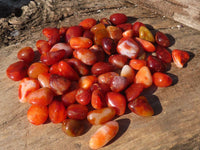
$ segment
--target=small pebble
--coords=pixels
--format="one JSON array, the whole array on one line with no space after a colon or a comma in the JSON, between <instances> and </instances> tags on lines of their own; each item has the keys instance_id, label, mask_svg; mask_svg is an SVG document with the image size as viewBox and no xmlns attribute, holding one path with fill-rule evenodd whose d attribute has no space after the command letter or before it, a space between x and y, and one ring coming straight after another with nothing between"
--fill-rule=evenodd
<instances>
[{"instance_id":1,"label":"small pebble","mask_svg":"<svg viewBox=\"0 0 200 150\"><path fill-rule=\"evenodd\" d=\"M178 28L179 31L183 26L179 24L180 25L175 26Z\"/></svg>"},{"instance_id":2,"label":"small pebble","mask_svg":"<svg viewBox=\"0 0 200 150\"><path fill-rule=\"evenodd\" d=\"M10 35L11 36L15 37L20 35L20 31L16 30L15 30L11 32Z\"/></svg>"}]
</instances>

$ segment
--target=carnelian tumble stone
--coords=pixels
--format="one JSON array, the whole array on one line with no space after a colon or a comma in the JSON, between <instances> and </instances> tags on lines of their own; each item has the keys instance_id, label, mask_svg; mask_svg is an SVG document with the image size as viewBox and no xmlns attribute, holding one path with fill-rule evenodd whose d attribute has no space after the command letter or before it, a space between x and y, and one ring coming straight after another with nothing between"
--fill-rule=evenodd
<instances>
[{"instance_id":1,"label":"carnelian tumble stone","mask_svg":"<svg viewBox=\"0 0 200 150\"><path fill-rule=\"evenodd\" d=\"M43 40L39 40L36 42L36 46L40 54L44 54L50 51L51 47L51 45L49 45L49 43L47 41Z\"/></svg>"},{"instance_id":2,"label":"carnelian tumble stone","mask_svg":"<svg viewBox=\"0 0 200 150\"><path fill-rule=\"evenodd\" d=\"M106 107L101 109L90 111L87 116L87 119L91 124L96 125L105 123L109 121L114 117L116 113L115 109L111 107L109 108L110 107Z\"/></svg>"},{"instance_id":3,"label":"carnelian tumble stone","mask_svg":"<svg viewBox=\"0 0 200 150\"><path fill-rule=\"evenodd\" d=\"M53 73L50 77L49 82L51 89L58 95L63 95L69 88L71 84L71 81L67 79L64 77L54 74Z\"/></svg>"},{"instance_id":4,"label":"carnelian tumble stone","mask_svg":"<svg viewBox=\"0 0 200 150\"><path fill-rule=\"evenodd\" d=\"M119 125L118 122L114 121L110 121L106 123L99 128L92 136L89 142L89 147L92 149L98 149L102 147L108 143L112 138L114 138L117 133L119 129Z\"/></svg>"},{"instance_id":5,"label":"carnelian tumble stone","mask_svg":"<svg viewBox=\"0 0 200 150\"><path fill-rule=\"evenodd\" d=\"M135 58L137 57L140 50L139 51L139 46L136 42L136 41L131 38L121 38L118 43L117 48L117 52L122 55L124 55L130 58Z\"/></svg>"},{"instance_id":6,"label":"carnelian tumble stone","mask_svg":"<svg viewBox=\"0 0 200 150\"><path fill-rule=\"evenodd\" d=\"M110 17L110 21L115 25L122 24L126 22L127 20L127 16L125 14L119 13L114 13L116 14L112 14Z\"/></svg>"},{"instance_id":7,"label":"carnelian tumble stone","mask_svg":"<svg viewBox=\"0 0 200 150\"><path fill-rule=\"evenodd\" d=\"M178 49L174 49L172 52L172 57L175 64L178 68L183 68L185 64L189 61L190 56L189 53L188 53L185 51L180 50Z\"/></svg>"},{"instance_id":8,"label":"carnelian tumble stone","mask_svg":"<svg viewBox=\"0 0 200 150\"><path fill-rule=\"evenodd\" d=\"M126 99L122 94L115 92L108 92L106 96L106 99L108 107L112 107L115 108L116 112L116 114L120 116L124 114L125 113L126 105Z\"/></svg>"},{"instance_id":9,"label":"carnelian tumble stone","mask_svg":"<svg viewBox=\"0 0 200 150\"><path fill-rule=\"evenodd\" d=\"M97 21L95 19L91 18L88 18L84 20L79 23L79 26L81 26L85 29L89 29L93 27L95 24L96 26Z\"/></svg>"},{"instance_id":10,"label":"carnelian tumble stone","mask_svg":"<svg viewBox=\"0 0 200 150\"><path fill-rule=\"evenodd\" d=\"M152 76L150 70L147 66L143 66L137 73L135 77L135 83L140 83L144 85L144 88L147 88L151 86L153 81Z\"/></svg>"},{"instance_id":11,"label":"carnelian tumble stone","mask_svg":"<svg viewBox=\"0 0 200 150\"><path fill-rule=\"evenodd\" d=\"M157 33L156 31L155 39L157 44L158 44L164 47L169 47L170 45L170 41L168 37L163 33L159 31Z\"/></svg>"},{"instance_id":12,"label":"carnelian tumble stone","mask_svg":"<svg viewBox=\"0 0 200 150\"><path fill-rule=\"evenodd\" d=\"M156 86L161 87L167 87L171 85L173 80L172 79L171 77L166 74L158 72L157 72L153 74L153 82Z\"/></svg>"},{"instance_id":13,"label":"carnelian tumble stone","mask_svg":"<svg viewBox=\"0 0 200 150\"><path fill-rule=\"evenodd\" d=\"M128 78L126 79L130 82L128 83L132 83L134 81L135 75L135 71L128 65L124 65L121 71L120 76L122 76L126 78Z\"/></svg>"},{"instance_id":14,"label":"carnelian tumble stone","mask_svg":"<svg viewBox=\"0 0 200 150\"><path fill-rule=\"evenodd\" d=\"M28 102L32 104L41 105L45 105L43 106L50 104L52 102L54 95L53 91L51 89L44 87L45 88L41 88L34 91L30 93L27 97Z\"/></svg>"},{"instance_id":15,"label":"carnelian tumble stone","mask_svg":"<svg viewBox=\"0 0 200 150\"><path fill-rule=\"evenodd\" d=\"M27 117L30 123L34 124L35 125L39 125L45 123L45 122L48 118L48 110L47 106L36 105L32 105L29 109L27 113Z\"/></svg>"},{"instance_id":16,"label":"carnelian tumble stone","mask_svg":"<svg viewBox=\"0 0 200 150\"><path fill-rule=\"evenodd\" d=\"M111 82L114 76L118 76L119 74L115 72L106 72L108 73L104 73L98 76L98 82L101 84L105 84L110 85Z\"/></svg>"},{"instance_id":17,"label":"carnelian tumble stone","mask_svg":"<svg viewBox=\"0 0 200 150\"><path fill-rule=\"evenodd\" d=\"M62 100L64 104L66 107L70 105L75 103L76 101L75 97L76 93L77 90L72 90L74 91L67 92L66 94L62 95Z\"/></svg>"},{"instance_id":18,"label":"carnelian tumble stone","mask_svg":"<svg viewBox=\"0 0 200 150\"><path fill-rule=\"evenodd\" d=\"M78 73L82 75L86 75L89 74L89 70L90 71L88 66L81 61L75 58L70 58L72 59L67 59L67 63L75 69Z\"/></svg>"},{"instance_id":19,"label":"carnelian tumble stone","mask_svg":"<svg viewBox=\"0 0 200 150\"><path fill-rule=\"evenodd\" d=\"M36 62L32 64L31 63L30 68L29 66L27 73L28 71L28 76L31 78L38 78L38 75L42 73L47 73L49 71L49 67L45 64L41 62Z\"/></svg>"},{"instance_id":20,"label":"carnelian tumble stone","mask_svg":"<svg viewBox=\"0 0 200 150\"><path fill-rule=\"evenodd\" d=\"M100 109L104 107L105 106L106 106L105 102L105 98L103 89L97 84L93 84L93 88L92 86L93 89L96 85L97 89L92 90L91 103L92 107L95 109ZM100 87L97 87L98 86Z\"/></svg>"},{"instance_id":21,"label":"carnelian tumble stone","mask_svg":"<svg viewBox=\"0 0 200 150\"><path fill-rule=\"evenodd\" d=\"M32 92L39 89L40 87L40 85L37 79L31 79L27 77L25 78L24 78L20 81L19 86L18 93L18 97L20 102L23 103L27 102L27 96Z\"/></svg>"},{"instance_id":22,"label":"carnelian tumble stone","mask_svg":"<svg viewBox=\"0 0 200 150\"><path fill-rule=\"evenodd\" d=\"M133 83L132 85L128 87L125 91L126 97L128 101L131 101L138 97L142 92L144 88L143 84L139 83Z\"/></svg>"},{"instance_id":23,"label":"carnelian tumble stone","mask_svg":"<svg viewBox=\"0 0 200 150\"><path fill-rule=\"evenodd\" d=\"M152 116L154 114L154 110L153 109L149 103L146 97L144 96L140 96L134 100L130 102L129 101L128 107L131 111L140 116Z\"/></svg>"},{"instance_id":24,"label":"carnelian tumble stone","mask_svg":"<svg viewBox=\"0 0 200 150\"><path fill-rule=\"evenodd\" d=\"M88 110L87 106L79 104L70 104L72 105L68 106L67 111L67 116L71 119L75 119L82 120L87 118Z\"/></svg>"},{"instance_id":25,"label":"carnelian tumble stone","mask_svg":"<svg viewBox=\"0 0 200 150\"><path fill-rule=\"evenodd\" d=\"M139 31L139 36L140 38L151 42L155 42L154 36L153 35L149 29L144 26L140 26Z\"/></svg>"},{"instance_id":26,"label":"carnelian tumble stone","mask_svg":"<svg viewBox=\"0 0 200 150\"><path fill-rule=\"evenodd\" d=\"M48 52L45 54L41 55L41 56L40 60L47 65L52 65L56 63L65 57L66 53L66 51L64 50L59 50L57 51Z\"/></svg>"},{"instance_id":27,"label":"carnelian tumble stone","mask_svg":"<svg viewBox=\"0 0 200 150\"><path fill-rule=\"evenodd\" d=\"M124 90L128 86L129 82L127 78L122 76L117 76L113 77L113 78L110 84L110 87L113 92L120 92Z\"/></svg>"},{"instance_id":28,"label":"carnelian tumble stone","mask_svg":"<svg viewBox=\"0 0 200 150\"><path fill-rule=\"evenodd\" d=\"M9 78L14 81L18 81L22 79L27 76L27 72L28 66L24 61L19 61L17 62L12 64L8 67L6 71L8 78Z\"/></svg>"},{"instance_id":29,"label":"carnelian tumble stone","mask_svg":"<svg viewBox=\"0 0 200 150\"><path fill-rule=\"evenodd\" d=\"M78 103L82 105L88 105L90 103L91 99L91 91L86 89L80 88L79 88L76 93L75 98Z\"/></svg>"},{"instance_id":30,"label":"carnelian tumble stone","mask_svg":"<svg viewBox=\"0 0 200 150\"><path fill-rule=\"evenodd\" d=\"M91 47L93 43L92 40L88 39L90 38L82 37L72 37L69 41L70 45L73 49L86 48L87 48Z\"/></svg>"},{"instance_id":31,"label":"carnelian tumble stone","mask_svg":"<svg viewBox=\"0 0 200 150\"><path fill-rule=\"evenodd\" d=\"M109 63L119 68L122 68L128 61L128 57L127 57L123 55L117 54L112 55L110 56L108 62L109 60Z\"/></svg>"},{"instance_id":32,"label":"carnelian tumble stone","mask_svg":"<svg viewBox=\"0 0 200 150\"><path fill-rule=\"evenodd\" d=\"M129 63L129 64L132 68L136 70L140 70L140 68L143 68L141 67L146 66L146 60L135 59L131 59Z\"/></svg>"},{"instance_id":33,"label":"carnelian tumble stone","mask_svg":"<svg viewBox=\"0 0 200 150\"><path fill-rule=\"evenodd\" d=\"M44 36L45 35L48 39L48 43L49 45L53 45L59 42L60 40L59 29L55 28L44 28L42 32Z\"/></svg>"},{"instance_id":34,"label":"carnelian tumble stone","mask_svg":"<svg viewBox=\"0 0 200 150\"><path fill-rule=\"evenodd\" d=\"M105 29L100 29L102 30L97 30L94 34L94 43L97 45L102 46L102 42L103 38L105 38L109 37L109 34L107 30Z\"/></svg>"},{"instance_id":35,"label":"carnelian tumble stone","mask_svg":"<svg viewBox=\"0 0 200 150\"><path fill-rule=\"evenodd\" d=\"M111 72L114 71L115 67L114 69L114 66L106 62L98 62L96 63L92 66L91 71L94 75L99 75L107 72Z\"/></svg>"},{"instance_id":36,"label":"carnelian tumble stone","mask_svg":"<svg viewBox=\"0 0 200 150\"><path fill-rule=\"evenodd\" d=\"M69 136L74 137L82 135L86 130L87 128L87 126L85 122L80 120L71 119L68 119L64 120L62 124L62 128L63 132Z\"/></svg>"},{"instance_id":37,"label":"carnelian tumble stone","mask_svg":"<svg viewBox=\"0 0 200 150\"><path fill-rule=\"evenodd\" d=\"M166 49L163 47L158 45L156 48L156 54L159 59L166 63L170 63L172 60L172 56L170 52Z\"/></svg>"},{"instance_id":38,"label":"carnelian tumble stone","mask_svg":"<svg viewBox=\"0 0 200 150\"><path fill-rule=\"evenodd\" d=\"M137 42L141 45L144 50L148 52L154 52L156 50L154 45L150 42L136 37L137 38L135 38Z\"/></svg>"},{"instance_id":39,"label":"carnelian tumble stone","mask_svg":"<svg viewBox=\"0 0 200 150\"><path fill-rule=\"evenodd\" d=\"M91 87L93 83L97 82L97 80L98 80L96 76L92 75L88 76L82 76L79 80L79 86L84 89L90 89L90 87Z\"/></svg>"},{"instance_id":40,"label":"carnelian tumble stone","mask_svg":"<svg viewBox=\"0 0 200 150\"><path fill-rule=\"evenodd\" d=\"M49 106L49 116L50 120L54 123L60 123L64 121L65 120L67 113L66 115L66 110L64 105L62 101L60 101L54 100Z\"/></svg>"},{"instance_id":41,"label":"carnelian tumble stone","mask_svg":"<svg viewBox=\"0 0 200 150\"><path fill-rule=\"evenodd\" d=\"M82 49L77 49L73 51L73 56L82 62L87 65L92 65L97 61L97 57L93 51L89 49L81 48Z\"/></svg>"},{"instance_id":42,"label":"carnelian tumble stone","mask_svg":"<svg viewBox=\"0 0 200 150\"><path fill-rule=\"evenodd\" d=\"M66 36L65 39L67 43L72 37L81 37L82 36L84 31L83 27L79 26L71 26L66 32Z\"/></svg>"},{"instance_id":43,"label":"carnelian tumble stone","mask_svg":"<svg viewBox=\"0 0 200 150\"><path fill-rule=\"evenodd\" d=\"M49 82L51 74L49 73L42 73L38 75L38 80L41 87L46 87L50 88L50 80Z\"/></svg>"},{"instance_id":44,"label":"carnelian tumble stone","mask_svg":"<svg viewBox=\"0 0 200 150\"><path fill-rule=\"evenodd\" d=\"M58 64L58 66L54 68L57 72L58 71L58 75L60 75L67 78L67 79L72 80L77 80L79 79L79 75L78 74L65 60L61 60ZM58 69L57 71L56 69L57 67Z\"/></svg>"},{"instance_id":45,"label":"carnelian tumble stone","mask_svg":"<svg viewBox=\"0 0 200 150\"><path fill-rule=\"evenodd\" d=\"M32 48L30 47L25 47L23 48L19 51L17 55L18 59L24 60L25 62L30 63L33 61L34 57L34 52Z\"/></svg>"}]
</instances>

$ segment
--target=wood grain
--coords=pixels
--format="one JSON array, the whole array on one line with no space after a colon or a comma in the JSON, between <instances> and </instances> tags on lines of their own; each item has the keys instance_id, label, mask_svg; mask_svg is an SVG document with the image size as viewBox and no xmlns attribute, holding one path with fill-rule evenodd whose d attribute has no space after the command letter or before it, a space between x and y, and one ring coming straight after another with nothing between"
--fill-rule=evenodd
<instances>
[{"instance_id":1,"label":"wood grain","mask_svg":"<svg viewBox=\"0 0 200 150\"><path fill-rule=\"evenodd\" d=\"M198 0L127 0L134 3L136 3L144 7L152 10L155 11L160 14L173 19L174 20L182 23L188 26L198 30L200 31L200 1Z\"/></svg>"},{"instance_id":2,"label":"wood grain","mask_svg":"<svg viewBox=\"0 0 200 150\"><path fill-rule=\"evenodd\" d=\"M137 116L131 112L116 119L120 125L120 130L116 138L101 150L146 150L177 150L200 149L200 119L199 115L200 101L200 54L200 32L169 19L163 17L155 13L138 6L125 2L119 4L120 8L112 7L103 9L102 3L97 3L93 9L79 9L75 14L64 19L59 22L48 24L45 26L67 26L76 24L85 18L92 17L99 19L103 17L108 17L113 13L119 12L124 13L129 16L129 22L140 21L146 24L151 25L151 29L159 30L168 34L174 43L170 48L171 50L175 48L185 50L190 52L192 58L184 69L180 69L176 68L173 63L169 72L177 83L170 87L166 88L158 88L155 92L155 89L150 90L145 93L156 111L157 115L145 118ZM36 40L44 38L41 33L41 27L29 29L23 30L23 35L17 43L13 43L0 49L0 93L1 97L0 110L0 149L5 150L53 150L85 150L89 149L88 144L90 137L99 126L93 126L87 133L82 136L74 138L69 137L64 134L61 129L61 124L55 124L49 123L39 126L32 125L27 121L26 114L30 104L21 104L18 100L18 82L13 82L6 77L5 71L8 65L16 61L16 55L19 49L26 46L32 46L36 51L35 44ZM92 4L88 4L83 7L91 8Z\"/></svg>"}]
</instances>

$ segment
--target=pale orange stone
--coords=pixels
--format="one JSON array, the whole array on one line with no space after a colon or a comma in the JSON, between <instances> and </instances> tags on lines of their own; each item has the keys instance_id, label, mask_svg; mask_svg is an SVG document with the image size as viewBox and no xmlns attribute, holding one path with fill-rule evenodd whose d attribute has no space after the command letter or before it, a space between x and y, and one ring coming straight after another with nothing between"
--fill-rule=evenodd
<instances>
[{"instance_id":1,"label":"pale orange stone","mask_svg":"<svg viewBox=\"0 0 200 150\"><path fill-rule=\"evenodd\" d=\"M119 125L118 122L114 121L110 121L106 123L95 132L92 136L89 142L89 147L92 149L98 149L102 147L108 143L111 139L115 137L119 129Z\"/></svg>"},{"instance_id":2,"label":"pale orange stone","mask_svg":"<svg viewBox=\"0 0 200 150\"><path fill-rule=\"evenodd\" d=\"M95 76L91 75L89 76L82 76L79 80L79 87L85 89L89 89L92 85L94 83L98 81L97 77Z\"/></svg>"},{"instance_id":3,"label":"pale orange stone","mask_svg":"<svg viewBox=\"0 0 200 150\"><path fill-rule=\"evenodd\" d=\"M49 82L50 77L50 73L45 73L47 72L43 73L42 73L38 75L38 80L39 82L41 87L46 87L51 88Z\"/></svg>"},{"instance_id":4,"label":"pale orange stone","mask_svg":"<svg viewBox=\"0 0 200 150\"><path fill-rule=\"evenodd\" d=\"M142 83L143 84L145 88L147 88L151 86L153 81L151 73L148 67L146 66L144 66L141 68L140 69L137 73L135 77L135 83Z\"/></svg>"},{"instance_id":5,"label":"pale orange stone","mask_svg":"<svg viewBox=\"0 0 200 150\"><path fill-rule=\"evenodd\" d=\"M70 45L73 49L86 48L87 48L91 47L93 43L92 40L88 39L90 38L82 37L72 37L69 41Z\"/></svg>"},{"instance_id":6,"label":"pale orange stone","mask_svg":"<svg viewBox=\"0 0 200 150\"><path fill-rule=\"evenodd\" d=\"M22 79L20 82L18 92L18 97L20 102L23 103L27 102L28 100L27 101L27 96L32 92L40 88L40 86L38 80L34 79L31 79L27 77L27 78Z\"/></svg>"},{"instance_id":7,"label":"pale orange stone","mask_svg":"<svg viewBox=\"0 0 200 150\"><path fill-rule=\"evenodd\" d=\"M135 73L134 69L133 69L128 65L124 65L121 71L120 76L126 77L128 79L129 83L132 83L134 81L135 77Z\"/></svg>"},{"instance_id":8,"label":"pale orange stone","mask_svg":"<svg viewBox=\"0 0 200 150\"><path fill-rule=\"evenodd\" d=\"M132 29L128 29L130 30L127 30L122 33L123 37L128 38L132 38L134 35L134 31Z\"/></svg>"},{"instance_id":9,"label":"pale orange stone","mask_svg":"<svg viewBox=\"0 0 200 150\"><path fill-rule=\"evenodd\" d=\"M117 46L117 52L122 55L124 55L132 59L137 57L140 49L139 50L139 46L136 42L136 41L131 38L124 38L124 37L120 39Z\"/></svg>"}]
</instances>

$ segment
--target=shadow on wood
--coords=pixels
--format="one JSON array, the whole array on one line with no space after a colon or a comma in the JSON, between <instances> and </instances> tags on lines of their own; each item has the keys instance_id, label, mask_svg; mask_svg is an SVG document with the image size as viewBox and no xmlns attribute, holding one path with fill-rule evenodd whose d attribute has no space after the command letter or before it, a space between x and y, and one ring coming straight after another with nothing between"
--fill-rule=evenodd
<instances>
[{"instance_id":1,"label":"shadow on wood","mask_svg":"<svg viewBox=\"0 0 200 150\"><path fill-rule=\"evenodd\" d=\"M172 85L170 86L172 86L178 83L178 76L175 75L170 73L168 73L166 74L172 78Z\"/></svg>"},{"instance_id":2,"label":"shadow on wood","mask_svg":"<svg viewBox=\"0 0 200 150\"><path fill-rule=\"evenodd\" d=\"M127 23L132 23L136 22L138 18L133 17L129 16L126 18L128 18L127 21Z\"/></svg>"},{"instance_id":3,"label":"shadow on wood","mask_svg":"<svg viewBox=\"0 0 200 150\"><path fill-rule=\"evenodd\" d=\"M170 46L169 47L175 44L175 39L172 35L168 34L164 34L169 38L170 42Z\"/></svg>"},{"instance_id":4,"label":"shadow on wood","mask_svg":"<svg viewBox=\"0 0 200 150\"><path fill-rule=\"evenodd\" d=\"M130 119L126 119L128 118L124 119L120 119L116 121L119 123L119 130L117 134L111 141L106 144L106 145L110 145L111 144L121 137L127 130L130 124Z\"/></svg>"},{"instance_id":5,"label":"shadow on wood","mask_svg":"<svg viewBox=\"0 0 200 150\"><path fill-rule=\"evenodd\" d=\"M153 83L149 88L143 90L143 93L142 91L141 95L145 96L149 96L154 94L153 93L157 90L157 85L156 87Z\"/></svg>"},{"instance_id":6,"label":"shadow on wood","mask_svg":"<svg viewBox=\"0 0 200 150\"><path fill-rule=\"evenodd\" d=\"M159 99L156 95L150 95L152 96L147 96L148 101L153 109L154 111L154 116L160 114L162 111L162 106Z\"/></svg>"}]
</instances>

